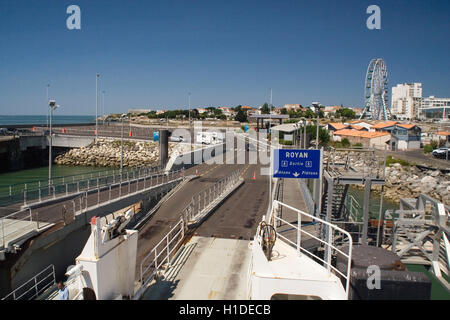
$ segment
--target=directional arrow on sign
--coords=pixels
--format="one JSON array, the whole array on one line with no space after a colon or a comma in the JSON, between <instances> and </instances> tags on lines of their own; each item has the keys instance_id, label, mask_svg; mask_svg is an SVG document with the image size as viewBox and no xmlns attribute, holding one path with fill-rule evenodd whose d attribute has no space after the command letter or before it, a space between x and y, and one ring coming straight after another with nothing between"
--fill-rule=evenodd
<instances>
[{"instance_id":1,"label":"directional arrow on sign","mask_svg":"<svg viewBox=\"0 0 450 320\"><path fill-rule=\"evenodd\" d=\"M294 175L294 177L298 177L299 175L300 174L296 172L292 175Z\"/></svg>"}]
</instances>

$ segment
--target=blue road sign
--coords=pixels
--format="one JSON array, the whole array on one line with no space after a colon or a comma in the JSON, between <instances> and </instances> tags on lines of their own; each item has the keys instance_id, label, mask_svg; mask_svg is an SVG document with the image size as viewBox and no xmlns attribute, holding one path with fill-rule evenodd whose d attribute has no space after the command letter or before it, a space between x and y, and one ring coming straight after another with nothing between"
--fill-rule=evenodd
<instances>
[{"instance_id":1,"label":"blue road sign","mask_svg":"<svg viewBox=\"0 0 450 320\"><path fill-rule=\"evenodd\" d=\"M309 178L316 179L320 178L320 163L321 159L320 150L302 150L282 149L274 150L274 156L273 169L274 167L273 177L278 178Z\"/></svg>"},{"instance_id":2,"label":"blue road sign","mask_svg":"<svg viewBox=\"0 0 450 320\"><path fill-rule=\"evenodd\" d=\"M153 141L159 141L159 133L158 131L154 131L153 134Z\"/></svg>"}]
</instances>

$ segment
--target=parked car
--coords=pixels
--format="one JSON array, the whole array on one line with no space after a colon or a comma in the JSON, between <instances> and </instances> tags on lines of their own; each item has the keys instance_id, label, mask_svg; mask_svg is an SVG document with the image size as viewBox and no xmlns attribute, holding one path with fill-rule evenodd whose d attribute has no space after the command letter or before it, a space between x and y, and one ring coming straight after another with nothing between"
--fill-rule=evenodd
<instances>
[{"instance_id":1,"label":"parked car","mask_svg":"<svg viewBox=\"0 0 450 320\"><path fill-rule=\"evenodd\" d=\"M170 136L169 141L174 142L182 142L184 141L183 137L179 136Z\"/></svg>"},{"instance_id":2,"label":"parked car","mask_svg":"<svg viewBox=\"0 0 450 320\"><path fill-rule=\"evenodd\" d=\"M441 147L441 148L436 149L432 151L432 155L437 158L446 158L448 152L450 155L450 148L445 147Z\"/></svg>"}]
</instances>

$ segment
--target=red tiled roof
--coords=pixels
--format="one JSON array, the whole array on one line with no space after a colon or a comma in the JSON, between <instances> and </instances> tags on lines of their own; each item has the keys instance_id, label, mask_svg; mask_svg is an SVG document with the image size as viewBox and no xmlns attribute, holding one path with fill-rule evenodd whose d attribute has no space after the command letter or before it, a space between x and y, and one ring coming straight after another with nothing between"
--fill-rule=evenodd
<instances>
[{"instance_id":1,"label":"red tiled roof","mask_svg":"<svg viewBox=\"0 0 450 320\"><path fill-rule=\"evenodd\" d=\"M341 123L328 123L328 125L330 125L336 129L339 130L346 128L347 126Z\"/></svg>"},{"instance_id":2,"label":"red tiled roof","mask_svg":"<svg viewBox=\"0 0 450 320\"><path fill-rule=\"evenodd\" d=\"M376 124L371 127L373 129L381 129L383 128L392 126L398 123L397 121L388 121L384 122L381 122Z\"/></svg>"},{"instance_id":3,"label":"red tiled roof","mask_svg":"<svg viewBox=\"0 0 450 320\"><path fill-rule=\"evenodd\" d=\"M365 138L369 138L369 139L383 136L390 135L388 132L370 132L357 130L349 129L345 129L334 132L334 135L347 136L352 136Z\"/></svg>"},{"instance_id":4,"label":"red tiled roof","mask_svg":"<svg viewBox=\"0 0 450 320\"><path fill-rule=\"evenodd\" d=\"M416 126L417 125L411 124L397 124L398 126L406 129L410 129Z\"/></svg>"}]
</instances>

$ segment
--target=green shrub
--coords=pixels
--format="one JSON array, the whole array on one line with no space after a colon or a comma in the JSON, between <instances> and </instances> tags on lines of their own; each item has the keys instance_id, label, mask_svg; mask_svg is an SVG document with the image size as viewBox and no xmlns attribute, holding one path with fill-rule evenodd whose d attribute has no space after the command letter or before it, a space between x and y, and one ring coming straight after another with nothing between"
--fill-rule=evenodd
<instances>
[{"instance_id":1,"label":"green shrub","mask_svg":"<svg viewBox=\"0 0 450 320\"><path fill-rule=\"evenodd\" d=\"M343 138L345 139L342 139L341 144L342 142L342 146L346 147L350 146L350 143L348 139L347 138Z\"/></svg>"},{"instance_id":2,"label":"green shrub","mask_svg":"<svg viewBox=\"0 0 450 320\"><path fill-rule=\"evenodd\" d=\"M387 156L386 161L386 166L391 166L395 163L398 163L402 165L403 166L409 166L412 164L408 162L408 161L400 159L393 158L392 156Z\"/></svg>"},{"instance_id":3,"label":"green shrub","mask_svg":"<svg viewBox=\"0 0 450 320\"><path fill-rule=\"evenodd\" d=\"M292 145L293 143L293 141L288 141L283 139L279 139L279 144L286 145Z\"/></svg>"},{"instance_id":4,"label":"green shrub","mask_svg":"<svg viewBox=\"0 0 450 320\"><path fill-rule=\"evenodd\" d=\"M425 145L424 148L424 153L426 154L432 152L434 148L433 147L432 145L428 144L429 145Z\"/></svg>"}]
</instances>

